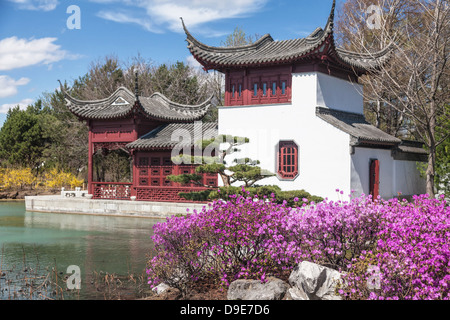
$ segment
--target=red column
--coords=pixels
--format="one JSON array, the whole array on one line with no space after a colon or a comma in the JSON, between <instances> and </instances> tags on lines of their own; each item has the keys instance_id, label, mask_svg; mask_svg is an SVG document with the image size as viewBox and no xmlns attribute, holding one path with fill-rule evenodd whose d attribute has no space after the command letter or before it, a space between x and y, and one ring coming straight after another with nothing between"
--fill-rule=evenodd
<instances>
[{"instance_id":1,"label":"red column","mask_svg":"<svg viewBox=\"0 0 450 320\"><path fill-rule=\"evenodd\" d=\"M89 122L88 124L89 128L89 138L88 163L88 192L89 194L93 194L94 190L93 185L93 147L91 126Z\"/></svg>"},{"instance_id":2,"label":"red column","mask_svg":"<svg viewBox=\"0 0 450 320\"><path fill-rule=\"evenodd\" d=\"M137 196L137 188L139 184L139 174L137 168L137 161L136 157L137 155L136 153L133 149L131 152L132 169L131 178L132 176L131 196ZM132 139L130 140L134 141L138 139L139 137L139 131L137 127L139 124L136 115L134 115L133 120ZM137 104L140 102L136 101L135 103Z\"/></svg>"},{"instance_id":3,"label":"red column","mask_svg":"<svg viewBox=\"0 0 450 320\"><path fill-rule=\"evenodd\" d=\"M133 150L132 149L130 156L131 156L132 166L132 171L131 175L132 179L131 194L131 196L137 196L137 189L139 182L139 173L137 167L137 163L136 152Z\"/></svg>"}]
</instances>

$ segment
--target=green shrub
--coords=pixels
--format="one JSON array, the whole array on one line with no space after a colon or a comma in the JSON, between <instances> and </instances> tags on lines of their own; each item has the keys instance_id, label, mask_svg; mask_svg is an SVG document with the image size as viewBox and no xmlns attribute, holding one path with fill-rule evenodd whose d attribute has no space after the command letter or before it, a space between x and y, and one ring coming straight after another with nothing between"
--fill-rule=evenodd
<instances>
[{"instance_id":1,"label":"green shrub","mask_svg":"<svg viewBox=\"0 0 450 320\"><path fill-rule=\"evenodd\" d=\"M314 196L304 190L282 191L280 187L275 185L269 185L267 186L260 186L245 188L245 192L241 187L229 186L231 187L221 187L217 189L206 190L199 192L195 192L179 193L179 196L192 201L204 201L220 199L228 199L230 195L238 195L252 197L258 196L258 198L263 198L265 197L270 199L273 197L275 202L281 204L285 201L287 202L287 206L294 207L300 206L304 203L303 199L307 199L308 202L314 201L315 203L323 201L322 197ZM297 198L297 202L293 200Z\"/></svg>"},{"instance_id":2,"label":"green shrub","mask_svg":"<svg viewBox=\"0 0 450 320\"><path fill-rule=\"evenodd\" d=\"M209 196L211 192L215 192L212 189L211 190L207 190L194 192L182 192L178 193L179 196L191 201L203 201L201 202L207 201L209 200Z\"/></svg>"},{"instance_id":3,"label":"green shrub","mask_svg":"<svg viewBox=\"0 0 450 320\"><path fill-rule=\"evenodd\" d=\"M271 195L281 191L281 189L277 186L273 185L271 186L265 186L251 187L245 188L245 191L243 191L242 187L236 187L232 186L228 187L221 187L216 191L211 192L209 196L209 200L222 199L227 199L231 195L247 195L251 197L258 195L259 198L263 198L265 196L269 198Z\"/></svg>"}]
</instances>

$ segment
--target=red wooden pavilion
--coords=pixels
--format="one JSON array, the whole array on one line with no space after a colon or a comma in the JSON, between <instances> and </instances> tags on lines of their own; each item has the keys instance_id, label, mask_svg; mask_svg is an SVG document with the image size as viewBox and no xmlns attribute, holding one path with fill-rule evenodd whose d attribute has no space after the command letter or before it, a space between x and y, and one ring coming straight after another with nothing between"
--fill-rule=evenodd
<instances>
[{"instance_id":1,"label":"red wooden pavilion","mask_svg":"<svg viewBox=\"0 0 450 320\"><path fill-rule=\"evenodd\" d=\"M175 148L182 148L193 151L195 142L200 139L214 137L217 133L217 123L204 123L200 121L205 115L211 104L211 98L199 105L186 105L175 103L159 93L155 93L149 97L138 96L137 80L135 94L124 87L120 87L110 96L102 100L84 101L72 97L61 84L61 90L64 94L69 110L81 120L86 121L89 128L88 185L88 192L93 195L93 199L120 199L127 200L136 198L136 200L182 202L188 201L179 196L178 192L200 191L206 189L192 184L183 186L179 184L168 180L166 176L187 173L194 173L195 165L191 164L173 164L171 151ZM128 153L132 164L132 182L102 181L94 181L93 159L95 154L119 149L123 150ZM217 186L217 175L204 174L203 184L210 186ZM185 139L180 142L180 137Z\"/></svg>"}]
</instances>

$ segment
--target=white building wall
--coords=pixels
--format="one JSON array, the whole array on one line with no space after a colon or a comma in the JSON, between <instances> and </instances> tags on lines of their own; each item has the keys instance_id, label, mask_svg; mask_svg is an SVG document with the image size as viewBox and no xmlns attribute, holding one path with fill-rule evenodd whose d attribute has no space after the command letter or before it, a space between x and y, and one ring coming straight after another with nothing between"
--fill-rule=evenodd
<instances>
[{"instance_id":1,"label":"white building wall","mask_svg":"<svg viewBox=\"0 0 450 320\"><path fill-rule=\"evenodd\" d=\"M397 196L400 192L402 195L409 196L415 194L422 194L426 192L425 185L425 180L420 175L415 161L402 161L393 159L390 150L364 148L356 147L355 152L351 157L351 189L355 191L354 196L359 196L363 194L369 195L369 185L370 159L378 159L380 164L380 184L379 189L381 197L387 199Z\"/></svg>"},{"instance_id":2,"label":"white building wall","mask_svg":"<svg viewBox=\"0 0 450 320\"><path fill-rule=\"evenodd\" d=\"M375 159L379 160L380 169L380 178L379 193L382 198L390 198L394 193L393 179L394 173L394 161L391 155L391 151L387 150L355 147L355 152L351 157L351 189L354 190L354 196L358 197L362 194L369 195L369 183L370 163L371 159Z\"/></svg>"},{"instance_id":3,"label":"white building wall","mask_svg":"<svg viewBox=\"0 0 450 320\"><path fill-rule=\"evenodd\" d=\"M392 159L391 150L364 148L356 147L353 155L350 154L349 135L315 116L316 106L363 114L362 86L317 72L293 74L292 83L292 104L284 104L225 107L219 108L219 133L250 138L250 143L242 146L241 151L226 158L227 163L231 164L233 159L247 157L260 161L261 167L276 174L277 146L281 140L294 140L299 147L299 176L293 180L284 180L272 176L261 181L257 184L278 185L284 190L293 190L304 189L312 194L335 200L344 198L335 191L340 188L346 196L354 189L353 195L369 194L369 168L371 159L378 159L380 163L380 195L384 198L391 198L400 192L404 195L408 195L425 193L425 180L421 178L414 161L401 161Z\"/></svg>"},{"instance_id":4,"label":"white building wall","mask_svg":"<svg viewBox=\"0 0 450 320\"><path fill-rule=\"evenodd\" d=\"M363 88L362 85L334 77L321 73L317 73L317 106L326 107L333 109L349 112L363 114L363 97L362 92Z\"/></svg>"},{"instance_id":5,"label":"white building wall","mask_svg":"<svg viewBox=\"0 0 450 320\"><path fill-rule=\"evenodd\" d=\"M349 195L350 189L350 163L349 136L315 116L315 108L320 105L319 98L323 100L323 94L318 96L321 75L313 71L313 73L294 74L292 80L292 104L261 105L219 108L219 134L228 134L249 137L250 143L241 147L241 152L235 153L234 158L250 157L261 162L261 167L275 173L276 169L276 148L279 140L294 140L299 147L299 176L294 180L281 180L277 177L271 177L258 182L265 185L277 184L284 190L291 190L304 189L312 194L334 199L343 198L334 191L339 188ZM342 98L356 94L348 92L349 88L343 88L341 80L336 79L340 89L334 93L339 94ZM332 86L331 79L323 78L327 80L321 83L323 89ZM226 159L227 163L231 164L233 156ZM329 100L331 95L325 95L325 101ZM345 103L338 106L344 107Z\"/></svg>"},{"instance_id":6,"label":"white building wall","mask_svg":"<svg viewBox=\"0 0 450 320\"><path fill-rule=\"evenodd\" d=\"M394 160L394 178L395 176L394 185L394 191L403 195L426 194L426 179L420 175L420 173L417 167L417 161L406 161Z\"/></svg>"}]
</instances>

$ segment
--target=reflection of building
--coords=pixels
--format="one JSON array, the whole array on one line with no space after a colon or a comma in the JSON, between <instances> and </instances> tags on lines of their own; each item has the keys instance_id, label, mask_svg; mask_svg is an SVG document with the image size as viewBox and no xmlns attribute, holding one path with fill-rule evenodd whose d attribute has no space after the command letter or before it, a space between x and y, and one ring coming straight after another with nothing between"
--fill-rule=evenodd
<instances>
[{"instance_id":1,"label":"reflection of building","mask_svg":"<svg viewBox=\"0 0 450 320\"><path fill-rule=\"evenodd\" d=\"M260 160L262 167L276 173L277 176L262 180L266 184L275 184L287 190L304 189L314 194L331 198L337 198L335 190L339 188L347 193L354 189L357 195L361 193L391 197L401 192L405 195L425 192L425 184L416 167L416 161L423 161L425 156L420 144L400 140L367 123L363 114L362 86L358 84L358 77L373 69L377 69L388 61L391 51L390 47L373 54L360 54L340 49L335 46L333 27L334 23L335 0L325 29L318 28L308 37L301 39L275 41L268 34L251 44L239 47L212 47L202 43L192 36L183 24L187 38L188 47L194 58L207 70L217 70L225 74L225 106L219 109L219 133L246 136L251 143L243 147L240 156Z\"/></svg>"},{"instance_id":2,"label":"reflection of building","mask_svg":"<svg viewBox=\"0 0 450 320\"><path fill-rule=\"evenodd\" d=\"M193 106L177 104L169 100L163 95L156 93L149 97L142 97L138 95L137 80L135 94L122 87L118 89L109 97L101 100L89 101L82 101L74 98L61 87L66 99L69 110L81 119L86 121L89 128L88 192L95 198L110 199L129 199L133 195L138 200L163 201L186 201L178 196L178 192L182 192L205 189L188 185L182 186L167 179L168 175L194 172L194 165L175 165L171 160L171 152L174 147L180 147L187 148L190 152L193 147L196 137L203 137L208 138L217 134L216 123L207 123L200 125L194 122L203 118L209 108L211 99L199 105ZM113 150L122 150L129 154L132 162L132 182L102 181L94 181L93 160L95 154L106 154ZM204 184L213 186L217 185L217 176L204 175ZM179 138L187 135L191 139L187 141L183 140L179 144Z\"/></svg>"}]
</instances>

